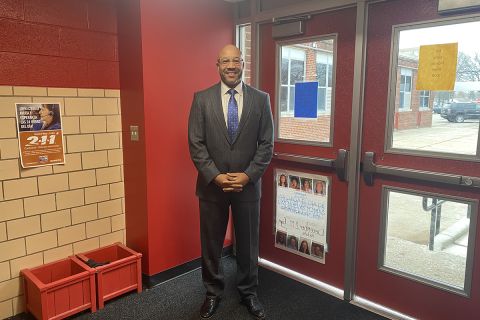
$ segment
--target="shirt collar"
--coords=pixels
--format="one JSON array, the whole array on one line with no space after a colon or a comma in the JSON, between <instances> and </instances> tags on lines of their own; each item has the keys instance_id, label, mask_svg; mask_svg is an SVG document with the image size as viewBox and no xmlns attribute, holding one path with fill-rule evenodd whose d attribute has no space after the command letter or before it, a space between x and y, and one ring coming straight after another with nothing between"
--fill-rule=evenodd
<instances>
[{"instance_id":1,"label":"shirt collar","mask_svg":"<svg viewBox=\"0 0 480 320\"><path fill-rule=\"evenodd\" d=\"M228 93L228 90L232 89L226 85L222 80L221 82L221 91L223 95ZM243 81L239 81L241 82L234 88L239 95L242 95L243 93Z\"/></svg>"}]
</instances>

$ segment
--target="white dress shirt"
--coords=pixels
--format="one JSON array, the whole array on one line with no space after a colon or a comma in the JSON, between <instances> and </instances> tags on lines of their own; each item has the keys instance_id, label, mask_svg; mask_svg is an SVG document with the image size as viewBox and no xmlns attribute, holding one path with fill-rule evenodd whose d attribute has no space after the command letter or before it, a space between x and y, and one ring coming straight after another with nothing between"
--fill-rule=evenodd
<instances>
[{"instance_id":1,"label":"white dress shirt","mask_svg":"<svg viewBox=\"0 0 480 320\"><path fill-rule=\"evenodd\" d=\"M230 93L228 92L231 88L226 85L221 81L221 89L222 105L224 116L225 122L228 128L227 118L228 110L228 104L230 97ZM234 96L236 100L238 108L238 115L239 123L241 118L243 107L243 83L242 81L234 88L237 92Z\"/></svg>"}]
</instances>

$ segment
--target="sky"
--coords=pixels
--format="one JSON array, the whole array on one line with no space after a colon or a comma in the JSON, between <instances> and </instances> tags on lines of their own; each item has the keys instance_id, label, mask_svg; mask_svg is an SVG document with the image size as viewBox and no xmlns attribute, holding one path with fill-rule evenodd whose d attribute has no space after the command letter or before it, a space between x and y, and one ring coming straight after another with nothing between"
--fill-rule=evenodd
<instances>
[{"instance_id":1,"label":"sky","mask_svg":"<svg viewBox=\"0 0 480 320\"><path fill-rule=\"evenodd\" d=\"M459 46L459 51L472 55L476 52L480 54L480 41L478 41L480 33L480 21L476 22L471 22L452 25L448 25L433 27L411 30L405 30L400 32L400 37L399 48L402 49L418 47L421 45L426 45L450 43L454 43L458 42Z\"/></svg>"}]
</instances>

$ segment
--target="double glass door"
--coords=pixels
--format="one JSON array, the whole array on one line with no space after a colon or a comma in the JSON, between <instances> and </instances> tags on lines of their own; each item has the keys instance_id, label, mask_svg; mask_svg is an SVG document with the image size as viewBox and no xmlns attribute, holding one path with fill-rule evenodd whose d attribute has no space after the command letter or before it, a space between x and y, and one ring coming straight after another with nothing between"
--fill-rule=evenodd
<instances>
[{"instance_id":1,"label":"double glass door","mask_svg":"<svg viewBox=\"0 0 480 320\"><path fill-rule=\"evenodd\" d=\"M480 270L480 238L477 224L480 178L479 118L475 108L480 109L480 43L476 40L480 30L480 15L468 13L442 15L438 11L438 1L393 0L368 3L363 7L355 7L315 14L303 22L304 34L283 37L274 24L259 24L260 49L259 87L270 94L276 123L275 157L263 180L260 255L263 260L299 273L324 285L332 293L360 304L374 306L390 315L398 314L421 319L474 319L480 312L480 282L477 278ZM365 24L356 22L358 17L365 18ZM361 135L351 134L356 128Z\"/></svg>"}]
</instances>

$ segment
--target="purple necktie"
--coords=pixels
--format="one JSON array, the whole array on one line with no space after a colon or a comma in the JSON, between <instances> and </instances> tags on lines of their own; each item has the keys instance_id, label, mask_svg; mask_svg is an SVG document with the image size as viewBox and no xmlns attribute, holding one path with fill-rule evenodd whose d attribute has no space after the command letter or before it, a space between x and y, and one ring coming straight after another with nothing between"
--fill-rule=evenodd
<instances>
[{"instance_id":1,"label":"purple necktie","mask_svg":"<svg viewBox=\"0 0 480 320\"><path fill-rule=\"evenodd\" d=\"M227 129L230 141L231 142L233 142L237 133L238 126L239 122L238 115L238 106L235 97L234 97L236 92L237 93L235 89L231 89L227 91L230 95L230 97L228 102L227 119Z\"/></svg>"}]
</instances>

